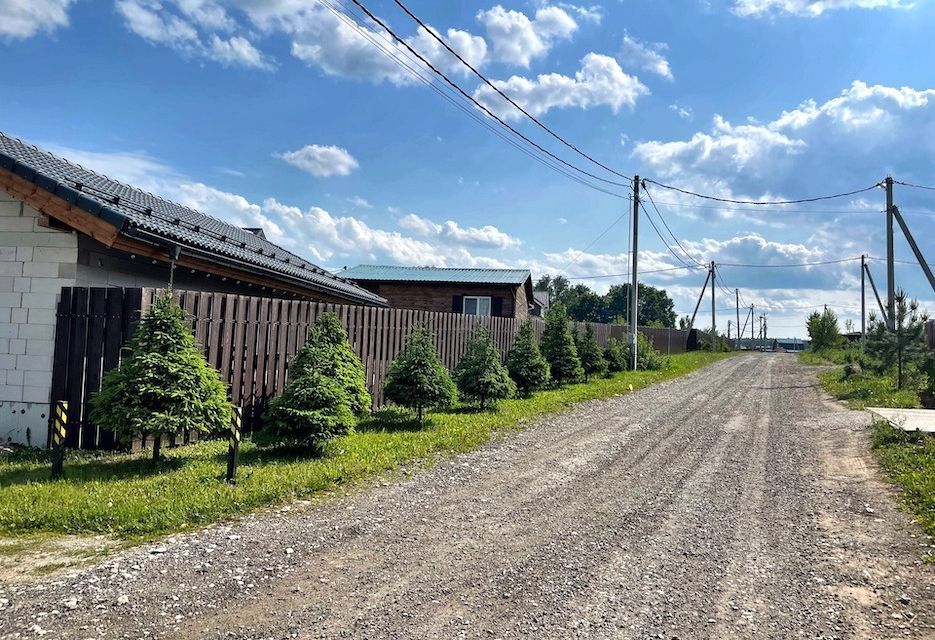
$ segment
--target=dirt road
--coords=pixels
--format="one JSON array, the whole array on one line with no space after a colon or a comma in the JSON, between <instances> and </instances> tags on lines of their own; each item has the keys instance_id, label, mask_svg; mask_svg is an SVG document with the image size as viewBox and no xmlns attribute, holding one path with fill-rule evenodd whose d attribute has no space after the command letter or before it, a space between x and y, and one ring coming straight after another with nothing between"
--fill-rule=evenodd
<instances>
[{"instance_id":1,"label":"dirt road","mask_svg":"<svg viewBox=\"0 0 935 640\"><path fill-rule=\"evenodd\" d=\"M935 566L920 563L928 541L897 507L894 491L880 481L866 445L868 418L823 401L812 370L799 366L793 356L755 354L727 359L686 377L605 402L592 402L440 466L315 507L300 505L130 551L97 567L40 587L20 587L0 594L10 602L0 612L0 634L49 632L47 637L304 638L935 638Z\"/></svg>"}]
</instances>

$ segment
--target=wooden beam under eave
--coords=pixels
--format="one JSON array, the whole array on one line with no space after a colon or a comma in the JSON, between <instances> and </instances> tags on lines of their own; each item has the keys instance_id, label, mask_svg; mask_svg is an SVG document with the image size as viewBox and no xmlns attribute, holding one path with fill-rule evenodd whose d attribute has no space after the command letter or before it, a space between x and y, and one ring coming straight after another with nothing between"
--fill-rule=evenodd
<instances>
[{"instance_id":1,"label":"wooden beam under eave","mask_svg":"<svg viewBox=\"0 0 935 640\"><path fill-rule=\"evenodd\" d=\"M243 271L184 254L184 248L176 262L177 267L194 269L210 274L282 291L286 291L310 300L343 304L361 304L360 302L331 295L309 288L293 285L278 279L258 275L248 271ZM113 244L112 248L129 253L161 261L167 263L171 262L167 249L152 245L146 242L125 236L119 236Z\"/></svg>"},{"instance_id":2,"label":"wooden beam under eave","mask_svg":"<svg viewBox=\"0 0 935 640\"><path fill-rule=\"evenodd\" d=\"M89 236L107 246L112 246L119 235L119 229L95 216L68 203L61 198L49 192L5 169L0 169L0 186L12 196L21 200L38 211L77 231Z\"/></svg>"}]
</instances>

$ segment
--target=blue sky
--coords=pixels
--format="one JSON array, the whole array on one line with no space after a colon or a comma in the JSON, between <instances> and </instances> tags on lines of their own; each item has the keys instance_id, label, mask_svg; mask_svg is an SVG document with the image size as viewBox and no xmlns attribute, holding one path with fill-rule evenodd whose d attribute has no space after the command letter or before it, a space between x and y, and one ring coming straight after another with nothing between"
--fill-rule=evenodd
<instances>
[{"instance_id":1,"label":"blue sky","mask_svg":"<svg viewBox=\"0 0 935 640\"><path fill-rule=\"evenodd\" d=\"M577 278L627 272L627 216L596 240L627 209L629 201L588 188L531 159L447 102L386 55L395 52L378 26L364 21L350 0L0 0L0 129L73 160L241 225L263 225L272 239L330 269L366 262L455 266L519 266ZM900 180L935 185L935 46L931 38L935 2L898 0L611 0L589 5L539 2L409 2L408 6L510 96L588 154L623 173L734 199L784 199L843 191L874 184L890 173ZM756 209L695 199L649 185L666 221L691 256L702 262L773 264L837 260L865 253L883 256L883 191L819 203ZM721 267L725 282L769 314L774 335L804 335L803 318L815 305L830 304L844 318L858 319L857 262L804 269ZM570 162L611 180L617 178L561 146L480 83L390 0L362 2L478 99L530 138ZM898 186L896 199L929 259L935 262L935 193ZM691 311L705 273L685 270L648 274L643 281L668 289L680 312ZM639 258L647 271L680 265L643 219ZM898 282L935 311L935 297L916 266L898 265ZM625 277L582 279L599 290ZM911 260L909 248L897 233L897 258ZM348 24L356 21L385 52ZM882 285L883 263L871 264ZM417 73L432 75L410 60Z\"/></svg>"}]
</instances>

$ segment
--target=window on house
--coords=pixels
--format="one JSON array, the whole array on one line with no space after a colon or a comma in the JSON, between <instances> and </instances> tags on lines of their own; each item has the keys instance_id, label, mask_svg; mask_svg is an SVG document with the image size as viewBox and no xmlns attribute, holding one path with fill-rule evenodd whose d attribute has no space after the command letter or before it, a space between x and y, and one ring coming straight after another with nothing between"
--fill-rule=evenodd
<instances>
[{"instance_id":1,"label":"window on house","mask_svg":"<svg viewBox=\"0 0 935 640\"><path fill-rule=\"evenodd\" d=\"M487 296L464 296L463 301L463 313L466 315L491 316L491 297Z\"/></svg>"}]
</instances>

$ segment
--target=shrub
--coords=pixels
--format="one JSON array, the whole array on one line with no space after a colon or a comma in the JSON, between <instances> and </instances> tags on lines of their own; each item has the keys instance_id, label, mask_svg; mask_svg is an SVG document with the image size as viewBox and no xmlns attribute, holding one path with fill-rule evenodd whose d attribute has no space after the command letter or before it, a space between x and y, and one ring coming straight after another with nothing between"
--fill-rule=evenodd
<instances>
[{"instance_id":1,"label":"shrub","mask_svg":"<svg viewBox=\"0 0 935 640\"><path fill-rule=\"evenodd\" d=\"M365 373L362 363L350 346L347 334L334 313L325 313L318 318L309 333L307 341L298 351L289 369L290 381L315 371L338 382L348 394L348 404L351 410L356 416L361 417L369 413L372 405L372 399L367 389Z\"/></svg>"},{"instance_id":2,"label":"shrub","mask_svg":"<svg viewBox=\"0 0 935 640\"><path fill-rule=\"evenodd\" d=\"M345 332L334 314L326 313L319 317L310 332L307 340L297 353L289 369L290 380L282 394L273 400L264 419L264 431L259 436L260 441L294 444L313 447L330 438L346 434L353 426L356 418L366 415L370 411L371 397L367 390L363 366L351 348Z\"/></svg>"},{"instance_id":3,"label":"shrub","mask_svg":"<svg viewBox=\"0 0 935 640\"><path fill-rule=\"evenodd\" d=\"M604 349L604 357L608 364L608 369L610 373L625 371L629 369L629 364L627 358L627 346L612 336L608 339Z\"/></svg>"},{"instance_id":4,"label":"shrub","mask_svg":"<svg viewBox=\"0 0 935 640\"><path fill-rule=\"evenodd\" d=\"M281 395L273 400L264 419L265 428L259 440L313 447L330 438L343 435L354 425L355 415L349 403L349 394L339 381L313 370L290 381Z\"/></svg>"},{"instance_id":5,"label":"shrub","mask_svg":"<svg viewBox=\"0 0 935 640\"><path fill-rule=\"evenodd\" d=\"M184 311L172 300L170 292L157 298L144 315L128 346L121 364L104 375L100 392L94 396L90 418L95 424L115 432L121 440L127 441L137 437L154 436L153 461L159 460L161 436L186 432L217 432L230 428L231 406L227 399L227 391L216 370L207 363L185 321Z\"/></svg>"},{"instance_id":6,"label":"shrub","mask_svg":"<svg viewBox=\"0 0 935 640\"><path fill-rule=\"evenodd\" d=\"M568 317L563 304L557 303L548 310L545 317L545 327L542 340L541 349L543 355L549 364L551 378L560 386L569 381L575 381L583 376L583 371L574 340L568 326Z\"/></svg>"},{"instance_id":7,"label":"shrub","mask_svg":"<svg viewBox=\"0 0 935 640\"><path fill-rule=\"evenodd\" d=\"M391 364L384 390L386 398L401 406L416 409L419 421L422 424L424 408L452 405L457 396L455 386L448 371L438 357L433 335L423 327L417 327L409 337L403 350Z\"/></svg>"},{"instance_id":8,"label":"shrub","mask_svg":"<svg viewBox=\"0 0 935 640\"><path fill-rule=\"evenodd\" d=\"M664 356L654 349L651 341L642 334L637 333L637 370L660 370L665 368L668 364L668 358ZM627 363L631 362L630 355L630 344L624 346Z\"/></svg>"},{"instance_id":9,"label":"shrub","mask_svg":"<svg viewBox=\"0 0 935 640\"><path fill-rule=\"evenodd\" d=\"M810 340L812 350L817 351L836 348L841 345L842 339L838 325L838 320L836 314L829 309L826 308L820 313L816 311L809 315L807 319L807 330Z\"/></svg>"},{"instance_id":10,"label":"shrub","mask_svg":"<svg viewBox=\"0 0 935 640\"><path fill-rule=\"evenodd\" d=\"M521 325L516 339L506 358L506 367L520 394L527 397L534 391L543 387L549 380L549 364L542 355L537 344L531 320L526 320Z\"/></svg>"},{"instance_id":11,"label":"shrub","mask_svg":"<svg viewBox=\"0 0 935 640\"><path fill-rule=\"evenodd\" d=\"M593 375L604 375L607 371L608 365L596 340L593 327L590 323L586 323L584 333L576 332L576 346L586 382Z\"/></svg>"},{"instance_id":12,"label":"shrub","mask_svg":"<svg viewBox=\"0 0 935 640\"><path fill-rule=\"evenodd\" d=\"M495 401L511 397L516 393L516 386L502 362L500 351L491 338L489 330L483 326L478 326L455 370L455 380L459 394L462 399L479 401L480 409L484 409L487 400Z\"/></svg>"}]
</instances>

